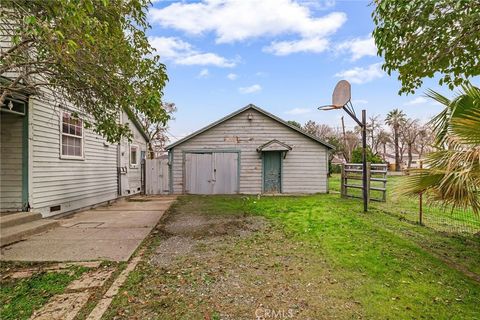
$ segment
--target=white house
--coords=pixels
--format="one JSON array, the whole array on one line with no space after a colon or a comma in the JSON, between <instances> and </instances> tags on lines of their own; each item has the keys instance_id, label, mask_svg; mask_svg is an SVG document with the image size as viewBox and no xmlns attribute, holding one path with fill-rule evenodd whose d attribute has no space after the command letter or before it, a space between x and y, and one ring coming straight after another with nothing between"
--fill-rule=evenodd
<instances>
[{"instance_id":1,"label":"white house","mask_svg":"<svg viewBox=\"0 0 480 320\"><path fill-rule=\"evenodd\" d=\"M122 123L128 123L133 135L132 142L125 140L118 144L109 144L103 137L84 127L82 121L72 117L73 108L66 106L59 106L32 96L15 95L8 98L1 107L0 120L1 142L0 166L1 170L0 183L0 211L33 211L41 213L45 217L89 207L115 199L119 197L142 192L141 160L145 157L148 138L142 129L137 119L129 118L124 112L118 120Z\"/></svg>"},{"instance_id":2,"label":"white house","mask_svg":"<svg viewBox=\"0 0 480 320\"><path fill-rule=\"evenodd\" d=\"M302 193L328 193L328 155L332 147L326 143L260 108L250 104L219 120L168 146L170 171L170 193L179 194L185 193L198 194L236 194L285 193L289 194Z\"/></svg>"}]
</instances>

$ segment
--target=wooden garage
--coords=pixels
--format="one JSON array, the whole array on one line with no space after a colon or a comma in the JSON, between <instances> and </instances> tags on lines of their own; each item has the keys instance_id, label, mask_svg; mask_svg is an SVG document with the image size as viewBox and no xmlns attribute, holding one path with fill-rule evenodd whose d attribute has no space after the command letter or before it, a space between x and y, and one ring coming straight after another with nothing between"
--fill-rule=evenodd
<instances>
[{"instance_id":1,"label":"wooden garage","mask_svg":"<svg viewBox=\"0 0 480 320\"><path fill-rule=\"evenodd\" d=\"M328 153L332 147L326 143L260 108L251 104L166 147L169 153L169 183L170 193L179 194L236 194L285 193L289 194L302 193L324 193L328 191L327 175L328 171Z\"/></svg>"}]
</instances>

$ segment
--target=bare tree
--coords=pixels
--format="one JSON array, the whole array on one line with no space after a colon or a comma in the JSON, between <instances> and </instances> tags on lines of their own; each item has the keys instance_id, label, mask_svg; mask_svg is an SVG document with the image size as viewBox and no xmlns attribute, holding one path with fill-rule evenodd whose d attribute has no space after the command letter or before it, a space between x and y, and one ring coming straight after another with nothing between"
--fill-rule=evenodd
<instances>
[{"instance_id":1,"label":"bare tree","mask_svg":"<svg viewBox=\"0 0 480 320\"><path fill-rule=\"evenodd\" d=\"M376 143L376 138L379 132L382 128L382 126L380 120L380 115L376 115L369 118L366 129L368 136L369 134L370 142L370 147L372 151L374 154L378 154L378 143Z\"/></svg>"},{"instance_id":2,"label":"bare tree","mask_svg":"<svg viewBox=\"0 0 480 320\"><path fill-rule=\"evenodd\" d=\"M345 134L345 139L344 143L342 147L342 151L344 158L346 162L350 162L352 158L352 154L354 149L360 144L360 140L358 134L352 131L347 131Z\"/></svg>"},{"instance_id":3,"label":"bare tree","mask_svg":"<svg viewBox=\"0 0 480 320\"><path fill-rule=\"evenodd\" d=\"M375 150L378 150L379 146L382 146L382 158L385 162L386 159L385 157L386 155L386 146L392 142L391 137L391 135L386 131L382 129L378 132L375 143Z\"/></svg>"},{"instance_id":4,"label":"bare tree","mask_svg":"<svg viewBox=\"0 0 480 320\"><path fill-rule=\"evenodd\" d=\"M421 127L419 131L416 143L416 149L419 154L419 158L422 159L425 152L431 151L430 150L433 143L433 138L432 131L431 127L427 124L426 124L422 126Z\"/></svg>"},{"instance_id":5,"label":"bare tree","mask_svg":"<svg viewBox=\"0 0 480 320\"><path fill-rule=\"evenodd\" d=\"M334 134L334 133L333 129L329 126L324 124L318 124L314 121L311 120L307 121L303 127L303 130L308 133L315 136L319 137L319 138L324 140L328 140L328 138Z\"/></svg>"},{"instance_id":6,"label":"bare tree","mask_svg":"<svg viewBox=\"0 0 480 320\"><path fill-rule=\"evenodd\" d=\"M152 159L158 156L164 151L165 145L169 142L169 138L166 133L167 133L168 127L167 123L157 122L151 122L148 117L146 117L142 114L137 114L137 116L140 120L142 126L149 138L148 150L148 158ZM169 117L169 121L173 119L172 115L177 109L174 103L164 103L162 107L167 113Z\"/></svg>"},{"instance_id":7,"label":"bare tree","mask_svg":"<svg viewBox=\"0 0 480 320\"><path fill-rule=\"evenodd\" d=\"M407 164L407 168L411 168L412 160L412 151L414 150L415 144L419 134L420 129L419 120L417 119L408 119L405 124L401 132L402 138L404 145L407 150L408 157Z\"/></svg>"}]
</instances>

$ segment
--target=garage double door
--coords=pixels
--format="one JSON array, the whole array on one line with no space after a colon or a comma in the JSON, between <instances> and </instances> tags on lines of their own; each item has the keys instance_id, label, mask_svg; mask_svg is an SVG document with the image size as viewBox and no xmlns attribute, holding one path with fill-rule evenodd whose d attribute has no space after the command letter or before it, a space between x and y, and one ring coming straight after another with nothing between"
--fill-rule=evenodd
<instances>
[{"instance_id":1,"label":"garage double door","mask_svg":"<svg viewBox=\"0 0 480 320\"><path fill-rule=\"evenodd\" d=\"M185 192L192 194L231 194L238 193L238 177L239 173L238 169L239 155L237 152L206 152L202 153L185 153Z\"/></svg>"}]
</instances>

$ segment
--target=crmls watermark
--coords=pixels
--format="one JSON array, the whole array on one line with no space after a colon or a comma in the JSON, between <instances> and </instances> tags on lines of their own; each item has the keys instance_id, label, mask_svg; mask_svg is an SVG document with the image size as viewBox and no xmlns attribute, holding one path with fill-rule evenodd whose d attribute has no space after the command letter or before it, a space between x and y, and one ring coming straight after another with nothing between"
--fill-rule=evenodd
<instances>
[{"instance_id":1,"label":"crmls watermark","mask_svg":"<svg viewBox=\"0 0 480 320\"><path fill-rule=\"evenodd\" d=\"M255 320L259 320L278 319L293 319L293 318L295 314L293 309L279 309L261 308L257 308L255 311Z\"/></svg>"}]
</instances>

